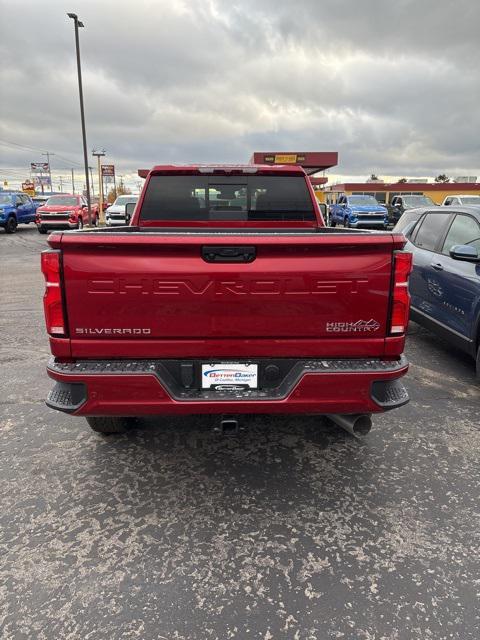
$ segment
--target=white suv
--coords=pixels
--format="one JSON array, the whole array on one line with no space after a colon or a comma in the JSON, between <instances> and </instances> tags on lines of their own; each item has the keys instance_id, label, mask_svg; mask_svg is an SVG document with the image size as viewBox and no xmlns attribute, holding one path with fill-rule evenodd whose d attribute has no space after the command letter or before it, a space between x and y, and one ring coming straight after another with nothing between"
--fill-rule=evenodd
<instances>
[{"instance_id":1,"label":"white suv","mask_svg":"<svg viewBox=\"0 0 480 640\"><path fill-rule=\"evenodd\" d=\"M480 205L480 195L452 195L454 196L449 196L445 198L442 204L443 206L462 205Z\"/></svg>"}]
</instances>

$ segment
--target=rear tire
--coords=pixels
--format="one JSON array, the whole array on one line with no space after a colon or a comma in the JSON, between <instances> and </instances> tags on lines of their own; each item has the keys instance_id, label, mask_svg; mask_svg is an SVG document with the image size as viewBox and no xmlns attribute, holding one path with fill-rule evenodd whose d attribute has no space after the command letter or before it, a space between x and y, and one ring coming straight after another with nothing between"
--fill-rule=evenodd
<instances>
[{"instance_id":1,"label":"rear tire","mask_svg":"<svg viewBox=\"0 0 480 640\"><path fill-rule=\"evenodd\" d=\"M7 234L11 234L16 232L17 228L17 221L15 217L16 216L10 216L7 221L5 227L5 231Z\"/></svg>"},{"instance_id":2,"label":"rear tire","mask_svg":"<svg viewBox=\"0 0 480 640\"><path fill-rule=\"evenodd\" d=\"M134 418L118 417L87 417L86 419L91 429L97 433L106 434L119 434L124 433L133 426L135 420Z\"/></svg>"},{"instance_id":3,"label":"rear tire","mask_svg":"<svg viewBox=\"0 0 480 640\"><path fill-rule=\"evenodd\" d=\"M38 226L37 228L39 233L41 234L45 234L47 233L47 229L44 227Z\"/></svg>"},{"instance_id":4,"label":"rear tire","mask_svg":"<svg viewBox=\"0 0 480 640\"><path fill-rule=\"evenodd\" d=\"M336 221L332 219L330 221L330 226L332 227L336 227Z\"/></svg>"},{"instance_id":5,"label":"rear tire","mask_svg":"<svg viewBox=\"0 0 480 640\"><path fill-rule=\"evenodd\" d=\"M346 228L350 228L350 223L348 218L347 216L344 220L344 227Z\"/></svg>"},{"instance_id":6,"label":"rear tire","mask_svg":"<svg viewBox=\"0 0 480 640\"><path fill-rule=\"evenodd\" d=\"M79 216L77 224L77 228L78 230L82 230L84 225L83 224L83 220Z\"/></svg>"},{"instance_id":7,"label":"rear tire","mask_svg":"<svg viewBox=\"0 0 480 640\"><path fill-rule=\"evenodd\" d=\"M476 364L476 373L477 377L479 380L480 382L480 342L477 349Z\"/></svg>"}]
</instances>

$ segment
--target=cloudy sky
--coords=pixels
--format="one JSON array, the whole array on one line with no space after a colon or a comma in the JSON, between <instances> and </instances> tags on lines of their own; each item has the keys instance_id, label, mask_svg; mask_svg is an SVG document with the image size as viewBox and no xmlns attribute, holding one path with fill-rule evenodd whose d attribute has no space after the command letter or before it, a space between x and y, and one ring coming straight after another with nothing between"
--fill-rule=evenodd
<instances>
[{"instance_id":1,"label":"cloudy sky","mask_svg":"<svg viewBox=\"0 0 480 640\"><path fill-rule=\"evenodd\" d=\"M81 175L82 150L72 21L67 18L66 11L76 12L86 25L80 30L88 147L105 147L108 160L132 180L137 168L165 162L247 162L254 150L322 150L339 152L339 166L331 172L333 180L343 176L364 177L374 172L381 176L480 175L480 0L68 0L2 0L1 67L0 173L14 180L24 176L31 161L42 160L41 150L53 151L52 170L57 176L74 166Z\"/></svg>"}]
</instances>

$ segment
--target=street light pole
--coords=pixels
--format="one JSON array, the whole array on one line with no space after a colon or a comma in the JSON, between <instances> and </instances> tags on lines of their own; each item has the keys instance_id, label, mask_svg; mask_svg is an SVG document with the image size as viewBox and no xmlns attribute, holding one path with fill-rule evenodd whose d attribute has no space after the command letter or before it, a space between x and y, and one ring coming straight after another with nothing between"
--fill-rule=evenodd
<instances>
[{"instance_id":1,"label":"street light pole","mask_svg":"<svg viewBox=\"0 0 480 640\"><path fill-rule=\"evenodd\" d=\"M68 17L74 20L75 36L78 80L81 118L83 145L87 197L88 215L88 225L91 226L91 204L88 169L88 158L86 134L83 94L83 92L80 55L79 32L79 27L84 27L83 22L79 21L77 14L73 13L67 13Z\"/></svg>"},{"instance_id":2,"label":"street light pole","mask_svg":"<svg viewBox=\"0 0 480 640\"><path fill-rule=\"evenodd\" d=\"M103 182L101 172L101 157L106 156L105 149L101 151L97 151L93 148L92 155L97 157L98 163L98 170L99 192L99 221L101 226L104 226L105 221L104 217L103 206Z\"/></svg>"}]
</instances>

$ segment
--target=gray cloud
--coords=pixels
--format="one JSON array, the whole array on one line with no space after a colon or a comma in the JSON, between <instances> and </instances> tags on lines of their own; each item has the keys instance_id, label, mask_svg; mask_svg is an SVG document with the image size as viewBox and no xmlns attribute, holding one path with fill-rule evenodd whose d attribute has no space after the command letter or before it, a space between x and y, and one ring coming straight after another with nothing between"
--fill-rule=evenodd
<instances>
[{"instance_id":1,"label":"gray cloud","mask_svg":"<svg viewBox=\"0 0 480 640\"><path fill-rule=\"evenodd\" d=\"M85 0L76 7L70 2L46 0L42 3L5 1L1 45L2 56L2 114L0 138L41 149L48 149L80 163L82 159L72 22L64 14L76 9L85 23L81 38L89 147L105 146L109 158L125 173L160 162L183 161L246 161L255 149L339 150L339 172L349 175L375 172L388 175L480 174L480 113L479 42L480 4L471 0L398 0L394 3L377 0L235 0L104 2ZM2 146L2 165L20 171L34 158L25 150ZM59 170L68 163L56 158L53 164Z\"/></svg>"}]
</instances>

